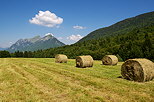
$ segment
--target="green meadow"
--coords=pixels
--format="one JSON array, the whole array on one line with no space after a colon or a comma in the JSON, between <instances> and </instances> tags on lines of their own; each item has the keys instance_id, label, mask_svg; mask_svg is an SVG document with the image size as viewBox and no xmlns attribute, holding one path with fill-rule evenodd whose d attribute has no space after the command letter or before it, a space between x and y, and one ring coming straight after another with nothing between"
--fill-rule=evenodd
<instances>
[{"instance_id":1,"label":"green meadow","mask_svg":"<svg viewBox=\"0 0 154 102\"><path fill-rule=\"evenodd\" d=\"M101 61L94 61L94 66L91 68L75 68L75 59L69 59L67 63L55 63L54 58L1 58L0 61L0 102L154 102L154 80L147 82L142 83L126 80L121 78L121 66L123 62L119 62L117 66L106 66L101 64Z\"/></svg>"}]
</instances>

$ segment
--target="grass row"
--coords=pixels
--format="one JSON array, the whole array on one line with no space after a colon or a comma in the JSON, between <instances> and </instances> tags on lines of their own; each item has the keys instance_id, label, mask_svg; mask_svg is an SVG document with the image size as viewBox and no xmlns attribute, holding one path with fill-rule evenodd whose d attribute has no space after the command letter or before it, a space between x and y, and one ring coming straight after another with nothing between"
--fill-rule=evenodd
<instances>
[{"instance_id":1,"label":"grass row","mask_svg":"<svg viewBox=\"0 0 154 102\"><path fill-rule=\"evenodd\" d=\"M154 102L154 81L142 83L135 82L126 80L119 78L122 62L121 62L116 66L107 66L101 65L101 61L95 61L93 68L75 68L75 59L71 59L66 63L55 63L53 58L49 58L8 58L4 59L0 59L1 64L0 67L0 101L21 101L26 102L30 101L34 102L38 101L67 102L101 102L105 101L120 102L126 102L130 101L134 102L139 101L146 102L146 101L150 102Z\"/></svg>"}]
</instances>

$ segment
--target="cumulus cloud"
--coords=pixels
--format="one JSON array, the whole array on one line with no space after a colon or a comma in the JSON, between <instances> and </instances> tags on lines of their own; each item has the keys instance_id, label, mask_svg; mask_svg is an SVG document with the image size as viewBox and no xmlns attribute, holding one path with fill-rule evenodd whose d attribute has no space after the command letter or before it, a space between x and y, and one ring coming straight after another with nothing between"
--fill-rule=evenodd
<instances>
[{"instance_id":1,"label":"cumulus cloud","mask_svg":"<svg viewBox=\"0 0 154 102\"><path fill-rule=\"evenodd\" d=\"M44 26L49 27L58 27L58 25L63 23L63 18L56 16L57 15L49 11L39 11L39 13L35 15L36 16L29 20L30 23Z\"/></svg>"},{"instance_id":2,"label":"cumulus cloud","mask_svg":"<svg viewBox=\"0 0 154 102\"><path fill-rule=\"evenodd\" d=\"M81 39L82 38L84 37L82 36L78 34L79 35L72 35L66 38L69 40L76 41L77 41Z\"/></svg>"},{"instance_id":3,"label":"cumulus cloud","mask_svg":"<svg viewBox=\"0 0 154 102\"><path fill-rule=\"evenodd\" d=\"M74 29L86 29L86 27L80 26L76 25L78 26L73 26Z\"/></svg>"}]
</instances>

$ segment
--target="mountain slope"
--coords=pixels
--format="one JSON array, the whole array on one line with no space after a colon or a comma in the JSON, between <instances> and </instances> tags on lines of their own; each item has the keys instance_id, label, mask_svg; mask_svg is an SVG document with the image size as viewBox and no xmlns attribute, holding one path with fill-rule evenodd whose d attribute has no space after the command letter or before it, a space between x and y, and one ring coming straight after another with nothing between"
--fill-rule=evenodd
<instances>
[{"instance_id":1,"label":"mountain slope","mask_svg":"<svg viewBox=\"0 0 154 102\"><path fill-rule=\"evenodd\" d=\"M20 51L34 51L44 49L52 48L66 45L55 38L55 37L51 35L46 35L48 36L44 36L42 39L40 36L33 37L35 38L25 39L21 39L19 40L9 48L7 50L11 52L14 52L19 50Z\"/></svg>"},{"instance_id":2,"label":"mountain slope","mask_svg":"<svg viewBox=\"0 0 154 102\"><path fill-rule=\"evenodd\" d=\"M133 29L145 27L150 25L154 25L154 12L150 12L148 13L142 14L135 17L129 18L119 22L108 27L103 28L99 29L96 30L92 32L77 42L82 42L88 40L95 39L106 36L113 36L111 35L115 36L113 35L123 34L127 33L133 30Z\"/></svg>"},{"instance_id":3,"label":"mountain slope","mask_svg":"<svg viewBox=\"0 0 154 102\"><path fill-rule=\"evenodd\" d=\"M102 59L103 56L108 54L112 54L117 55L120 61L124 61L131 58L147 58L153 60L154 60L154 25L151 25L151 26L140 28L135 29L130 32L126 34L123 34L110 37L103 37L99 39L94 39L78 43L76 43L72 45L68 45L56 48L53 48L41 51L34 52L33 55L35 57L54 57L54 55L61 53L67 55L69 59L70 58L76 58L76 56L85 55L91 55L94 59L98 60Z\"/></svg>"}]
</instances>

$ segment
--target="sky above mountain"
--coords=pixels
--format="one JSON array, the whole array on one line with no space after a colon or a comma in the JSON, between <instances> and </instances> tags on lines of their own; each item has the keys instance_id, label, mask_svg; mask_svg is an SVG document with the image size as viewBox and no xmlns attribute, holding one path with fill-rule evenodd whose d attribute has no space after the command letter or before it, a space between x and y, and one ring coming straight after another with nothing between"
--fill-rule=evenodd
<instances>
[{"instance_id":1,"label":"sky above mountain","mask_svg":"<svg viewBox=\"0 0 154 102\"><path fill-rule=\"evenodd\" d=\"M138 15L144 13L154 11L154 0L99 0L0 0L0 47L4 47L2 48L8 47L19 39L30 38L31 38L37 35L43 36L46 34L51 33L57 38L61 41L66 44L70 44L74 43L91 32L92 31L97 29L100 28L109 26L115 23L124 19Z\"/></svg>"}]
</instances>

